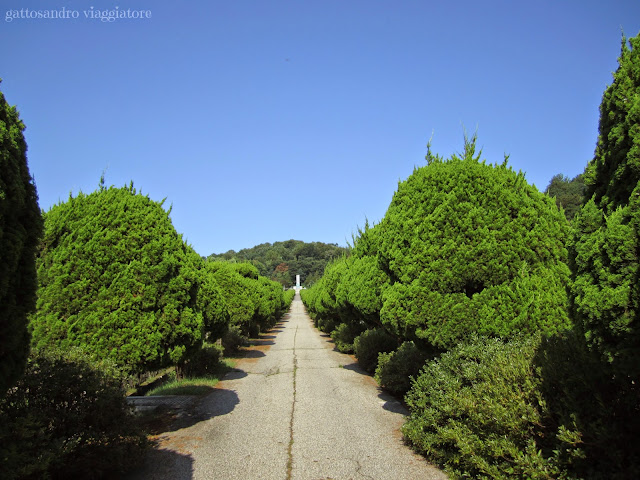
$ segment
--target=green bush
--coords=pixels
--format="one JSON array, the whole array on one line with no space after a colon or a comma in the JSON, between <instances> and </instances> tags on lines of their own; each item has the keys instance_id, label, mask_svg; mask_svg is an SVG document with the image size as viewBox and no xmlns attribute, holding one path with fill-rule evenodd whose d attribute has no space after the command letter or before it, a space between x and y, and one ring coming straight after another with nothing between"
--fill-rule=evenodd
<instances>
[{"instance_id":1,"label":"green bush","mask_svg":"<svg viewBox=\"0 0 640 480\"><path fill-rule=\"evenodd\" d=\"M400 183L384 218L379 225L382 241L378 254L381 267L390 277L392 286L384 290L381 320L386 329L405 340L424 339L439 348L450 348L474 333L506 337L522 332L551 334L569 328L567 287L570 275L565 244L569 238L569 223L552 200L527 183L522 173L516 173L504 163L492 167L475 155L475 139L466 142L463 156L454 155L446 161L428 154L428 165L418 169L405 181Z\"/></svg>"},{"instance_id":2,"label":"green bush","mask_svg":"<svg viewBox=\"0 0 640 480\"><path fill-rule=\"evenodd\" d=\"M554 462L543 454L542 447L546 435L553 437L557 432L545 432L542 427L546 411L533 361L539 341L531 337L505 343L498 339L476 339L472 343L459 345L436 360L430 361L414 381L411 389L405 398L411 414L402 430L408 441L420 452L443 467L455 477L484 479L522 478L543 479L558 478L559 471ZM558 439L575 440L575 434L561 431Z\"/></svg>"},{"instance_id":3,"label":"green bush","mask_svg":"<svg viewBox=\"0 0 640 480\"><path fill-rule=\"evenodd\" d=\"M341 323L331 332L331 336L334 341L337 350L343 353L354 353L354 339L364 330L358 328L352 324Z\"/></svg>"},{"instance_id":4,"label":"green bush","mask_svg":"<svg viewBox=\"0 0 640 480\"><path fill-rule=\"evenodd\" d=\"M369 328L381 327L380 314L382 303L383 293L389 285L389 277L379 268L377 256L365 256L360 258L351 257L345 262L346 268L336 289L336 300L340 308L345 311L347 320L354 321L361 321L367 324Z\"/></svg>"},{"instance_id":5,"label":"green bush","mask_svg":"<svg viewBox=\"0 0 640 480\"><path fill-rule=\"evenodd\" d=\"M322 331L326 333L332 334L333 331L340 325L336 319L332 318L327 318L317 317L315 320L315 326Z\"/></svg>"},{"instance_id":6,"label":"green bush","mask_svg":"<svg viewBox=\"0 0 640 480\"><path fill-rule=\"evenodd\" d=\"M37 281L36 277L35 256L38 242L42 233L42 222L36 188L29 172L26 154L27 147L23 134L24 126L15 107L11 108L0 91L0 330L2 337L0 351L0 397L23 373L29 352L28 315L35 307Z\"/></svg>"},{"instance_id":7,"label":"green bush","mask_svg":"<svg viewBox=\"0 0 640 480\"><path fill-rule=\"evenodd\" d=\"M354 352L360 366L369 373L373 373L376 369L378 361L379 354L393 351L398 345L397 340L391 336L382 328L367 330L354 339Z\"/></svg>"},{"instance_id":8,"label":"green bush","mask_svg":"<svg viewBox=\"0 0 640 480\"><path fill-rule=\"evenodd\" d=\"M221 360L224 347L216 344L205 343L196 353L192 354L186 362L181 366L180 371L183 376L188 377L205 377L213 375L219 372L221 364Z\"/></svg>"},{"instance_id":9,"label":"green bush","mask_svg":"<svg viewBox=\"0 0 640 480\"><path fill-rule=\"evenodd\" d=\"M317 326L323 323L332 324L336 325L349 320L348 318L343 318L344 315L336 298L336 290L346 269L346 258L341 258L327 265L323 277L308 290L304 291L302 298L305 305ZM326 329L323 331L331 331Z\"/></svg>"},{"instance_id":10,"label":"green bush","mask_svg":"<svg viewBox=\"0 0 640 480\"><path fill-rule=\"evenodd\" d=\"M284 291L283 298L284 305L283 308L285 312L289 309L295 295L295 290L291 289Z\"/></svg>"},{"instance_id":11,"label":"green bush","mask_svg":"<svg viewBox=\"0 0 640 480\"><path fill-rule=\"evenodd\" d=\"M630 205L619 208L606 217L591 199L575 217L576 237L574 244L574 263L575 279L571 287L574 317L586 336L590 348L599 353L603 361L611 364L620 376L628 378L630 383L640 381L640 261L637 256L640 249L640 201L637 196ZM640 196L640 182L637 191Z\"/></svg>"},{"instance_id":12,"label":"green bush","mask_svg":"<svg viewBox=\"0 0 640 480\"><path fill-rule=\"evenodd\" d=\"M224 351L225 355L227 355L238 352L241 346L248 345L248 337L244 335L240 326L235 324L231 324L225 333L222 337L221 341Z\"/></svg>"},{"instance_id":13,"label":"green bush","mask_svg":"<svg viewBox=\"0 0 640 480\"><path fill-rule=\"evenodd\" d=\"M147 443L145 435L137 428L125 399L121 375L111 362L92 364L79 349L67 352L55 351L51 352L37 351L30 357L25 375L0 403L0 458L3 478L110 478L125 471L138 462Z\"/></svg>"},{"instance_id":14,"label":"green bush","mask_svg":"<svg viewBox=\"0 0 640 480\"><path fill-rule=\"evenodd\" d=\"M572 315L589 352L598 360L589 370L600 374L599 382L591 382L591 396L602 400L585 408L581 402L576 402L569 389L561 397L564 402L577 405L567 410L583 424L586 463L595 467L599 478L640 478L640 455L636 439L640 428L640 144L640 35L627 41L624 37L618 66L611 84L604 93L600 109L599 136L594 157L585 170L585 204L574 220L575 234L572 251L574 281L571 286Z\"/></svg>"},{"instance_id":15,"label":"green bush","mask_svg":"<svg viewBox=\"0 0 640 480\"><path fill-rule=\"evenodd\" d=\"M178 364L202 343L205 329L203 316L198 307L198 294L201 278L193 263L193 251L176 231L161 203L137 193L132 184L127 188L103 187L87 196L83 193L51 208L44 216L45 229L37 261L39 287L36 313L32 317L33 344L38 347L82 348L96 358L113 360L122 368L136 374Z\"/></svg>"},{"instance_id":16,"label":"green bush","mask_svg":"<svg viewBox=\"0 0 640 480\"><path fill-rule=\"evenodd\" d=\"M537 351L534 362L541 378L540 388L549 417L545 422L543 432L569 432L574 439L570 442L553 446L557 463L571 478L616 479L640 478L640 452L637 447L637 433L640 429L640 419L638 415L638 390L621 390L618 379L612 374L610 365L603 362L598 353L590 350L584 336L578 331L544 339Z\"/></svg>"},{"instance_id":17,"label":"green bush","mask_svg":"<svg viewBox=\"0 0 640 480\"><path fill-rule=\"evenodd\" d=\"M208 261L204 267L213 277L221 291L226 304L231 326L237 326L241 337L256 337L261 331L265 331L273 327L285 310L284 303L284 293L279 283L260 276L256 267L249 263L237 264L219 261Z\"/></svg>"},{"instance_id":18,"label":"green bush","mask_svg":"<svg viewBox=\"0 0 640 480\"><path fill-rule=\"evenodd\" d=\"M392 352L381 352L378 357L378 363L375 373L375 378L379 385L387 390L394 395L402 397L408 392L411 386L412 378L417 376L427 360L431 355L424 351L418 348L414 342L409 341L403 343L398 349Z\"/></svg>"}]
</instances>

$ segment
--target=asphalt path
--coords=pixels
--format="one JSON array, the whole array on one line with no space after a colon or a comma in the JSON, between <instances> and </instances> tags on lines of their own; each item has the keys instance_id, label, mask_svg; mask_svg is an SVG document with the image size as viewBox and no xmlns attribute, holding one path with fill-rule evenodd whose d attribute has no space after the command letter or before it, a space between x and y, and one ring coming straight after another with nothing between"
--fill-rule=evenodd
<instances>
[{"instance_id":1,"label":"asphalt path","mask_svg":"<svg viewBox=\"0 0 640 480\"><path fill-rule=\"evenodd\" d=\"M131 479L296 479L369 479L384 480L447 479L446 475L429 464L403 444L400 428L407 413L400 402L378 388L374 380L363 372L352 357L335 351L329 337L315 329L297 293L289 312L275 328L262 336L215 389L187 414L178 419L172 427L157 437L158 447L147 455L144 468L132 475Z\"/></svg>"}]
</instances>

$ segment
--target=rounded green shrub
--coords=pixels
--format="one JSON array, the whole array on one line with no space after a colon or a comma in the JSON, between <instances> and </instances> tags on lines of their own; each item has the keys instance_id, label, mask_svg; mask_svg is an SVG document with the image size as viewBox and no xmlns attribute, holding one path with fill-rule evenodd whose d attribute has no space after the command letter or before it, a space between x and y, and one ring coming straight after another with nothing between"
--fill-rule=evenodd
<instances>
[{"instance_id":1,"label":"rounded green shrub","mask_svg":"<svg viewBox=\"0 0 640 480\"><path fill-rule=\"evenodd\" d=\"M228 329L224 334L221 339L221 343L223 347L224 351L226 355L232 354L239 351L240 347L248 344L248 339L247 335L243 334L240 326L236 324L231 324Z\"/></svg>"},{"instance_id":2,"label":"rounded green shrub","mask_svg":"<svg viewBox=\"0 0 640 480\"><path fill-rule=\"evenodd\" d=\"M98 359L111 359L129 372L144 372L179 363L200 347L204 333L204 319L198 307L199 274L191 263L191 250L176 231L162 205L136 192L132 184L128 188L102 187L97 191L87 195L83 193L51 208L44 216L45 228L37 262L39 283L37 309L31 320L34 345L40 347L53 346L65 349L79 346Z\"/></svg>"},{"instance_id":3,"label":"rounded green shrub","mask_svg":"<svg viewBox=\"0 0 640 480\"><path fill-rule=\"evenodd\" d=\"M329 263L326 267L322 278L309 289L301 292L302 299L309 313L314 320L315 325L327 332L332 331L326 325L333 326L349 320L343 318L344 314L343 309L337 299L336 295L338 287L345 272L347 267L346 258L342 258Z\"/></svg>"},{"instance_id":4,"label":"rounded green shrub","mask_svg":"<svg viewBox=\"0 0 640 480\"><path fill-rule=\"evenodd\" d=\"M213 269L209 268L209 264L203 261L198 254L193 251L191 255L193 268L198 272L199 285L197 290L196 303L197 310L202 314L205 332L207 336L207 340L211 342L222 337L227 330L230 320L230 316L225 294L216 280Z\"/></svg>"},{"instance_id":5,"label":"rounded green shrub","mask_svg":"<svg viewBox=\"0 0 640 480\"><path fill-rule=\"evenodd\" d=\"M185 377L190 378L211 376L219 372L221 367L221 359L224 347L216 344L205 343L198 351L191 355L184 365L181 366L180 373Z\"/></svg>"},{"instance_id":6,"label":"rounded green shrub","mask_svg":"<svg viewBox=\"0 0 640 480\"><path fill-rule=\"evenodd\" d=\"M343 353L354 353L354 342L356 338L363 330L352 324L341 323L331 332L331 336L335 344L337 350Z\"/></svg>"},{"instance_id":7,"label":"rounded green shrub","mask_svg":"<svg viewBox=\"0 0 640 480\"><path fill-rule=\"evenodd\" d=\"M35 257L37 247L42 231L42 222L36 188L29 172L26 155L27 147L23 134L25 127L16 108L9 105L0 91L0 331L2 335L0 354L0 397L23 373L29 352L28 314L35 308L37 282L36 278Z\"/></svg>"},{"instance_id":8,"label":"rounded green shrub","mask_svg":"<svg viewBox=\"0 0 640 480\"><path fill-rule=\"evenodd\" d=\"M431 356L426 351L419 349L413 341L406 341L397 350L390 352L381 352L378 357L377 366L375 372L375 378L379 385L394 395L402 397L408 392L411 386L412 378L417 376L427 360Z\"/></svg>"},{"instance_id":9,"label":"rounded green shrub","mask_svg":"<svg viewBox=\"0 0 640 480\"><path fill-rule=\"evenodd\" d=\"M541 450L547 434L553 437L557 432L545 432L542 426L546 411L533 361L539 340L533 337L505 342L499 339L475 339L472 343L459 345L436 360L430 361L415 380L405 399L411 413L402 430L405 437L416 449L438 464L455 477L481 479L529 478L534 479L558 478L559 471L552 459L545 456ZM564 432L565 437L571 437L570 432Z\"/></svg>"},{"instance_id":10,"label":"rounded green shrub","mask_svg":"<svg viewBox=\"0 0 640 480\"><path fill-rule=\"evenodd\" d=\"M115 478L139 462L143 448L147 445L146 437L137 425L127 404L122 386L123 377L111 362L92 363L81 350L73 349L69 351L35 351L31 356L24 376L0 403L0 458L2 462L2 476L6 479L29 478Z\"/></svg>"},{"instance_id":11,"label":"rounded green shrub","mask_svg":"<svg viewBox=\"0 0 640 480\"><path fill-rule=\"evenodd\" d=\"M258 275L257 267L249 263L238 264L219 261L207 261L205 268L213 277L219 288L226 304L229 316L230 326L239 326L239 335L246 338L255 337L262 331L272 328L285 310L284 303L284 293L280 284Z\"/></svg>"},{"instance_id":12,"label":"rounded green shrub","mask_svg":"<svg viewBox=\"0 0 640 480\"><path fill-rule=\"evenodd\" d=\"M504 337L523 331L552 333L569 327L567 288L570 275L565 244L569 234L569 223L552 200L527 183L522 173L517 173L505 165L487 165L475 152L475 140L466 142L464 154L445 161L428 153L428 166L416 169L408 179L400 184L380 225L382 242L378 255L382 269L390 276L392 286L384 290L381 317L384 327L407 340L421 338L440 348L450 348L473 332Z\"/></svg>"},{"instance_id":13,"label":"rounded green shrub","mask_svg":"<svg viewBox=\"0 0 640 480\"><path fill-rule=\"evenodd\" d=\"M397 340L381 328L367 330L354 339L354 352L360 366L369 373L373 373L376 369L378 362L378 354L390 352L397 348L398 344Z\"/></svg>"},{"instance_id":14,"label":"rounded green shrub","mask_svg":"<svg viewBox=\"0 0 640 480\"><path fill-rule=\"evenodd\" d=\"M240 336L248 337L252 328L252 322L256 309L255 297L252 291L253 281L251 277L242 276L234 265L229 263L216 261L209 261L206 266L211 272L223 295L228 310L230 322L230 326L237 326Z\"/></svg>"}]
</instances>

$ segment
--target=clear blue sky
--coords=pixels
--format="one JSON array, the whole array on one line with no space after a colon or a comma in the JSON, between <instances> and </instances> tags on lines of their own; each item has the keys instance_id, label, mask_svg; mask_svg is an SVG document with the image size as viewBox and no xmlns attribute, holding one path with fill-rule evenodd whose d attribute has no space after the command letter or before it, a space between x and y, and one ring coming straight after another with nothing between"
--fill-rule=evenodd
<instances>
[{"instance_id":1,"label":"clear blue sky","mask_svg":"<svg viewBox=\"0 0 640 480\"><path fill-rule=\"evenodd\" d=\"M374 223L382 218L398 183L424 162L427 142L433 133L432 150L447 157L463 148L463 126L471 133L478 129L479 143L488 162L501 162L506 151L514 168L525 172L529 182L544 190L552 176L560 172L571 177L581 173L594 152L601 96L617 64L622 31L633 37L640 31L640 0L513 1L241 0L28 1L2 0L0 10L0 87L10 104L16 105L27 127L28 157L44 211L80 190L94 191L104 170L108 185L133 184L155 200L167 199L175 227L202 256L290 238L344 244L367 217ZM83 11L93 7L151 10L151 19L120 19L109 23L85 18ZM7 19L7 9L63 9L79 13L77 19Z\"/></svg>"}]
</instances>

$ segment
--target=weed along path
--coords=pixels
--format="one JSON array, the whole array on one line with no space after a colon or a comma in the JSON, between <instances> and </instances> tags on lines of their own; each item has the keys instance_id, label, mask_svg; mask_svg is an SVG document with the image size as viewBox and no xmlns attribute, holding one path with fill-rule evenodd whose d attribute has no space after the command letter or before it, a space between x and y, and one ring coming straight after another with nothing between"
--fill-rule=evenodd
<instances>
[{"instance_id":1,"label":"weed along path","mask_svg":"<svg viewBox=\"0 0 640 480\"><path fill-rule=\"evenodd\" d=\"M238 364L198 406L192 414L183 416L168 431L158 435L158 448L148 455L145 468L131 477L143 479L274 479L280 480L327 479L412 479L447 479L445 475L403 444L399 430L406 412L398 401L379 390L374 380L359 369L351 357L335 351L330 340L315 329L297 294L290 311L273 330L265 334Z\"/></svg>"}]
</instances>

